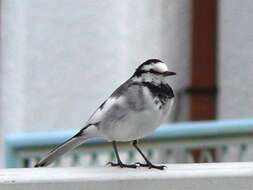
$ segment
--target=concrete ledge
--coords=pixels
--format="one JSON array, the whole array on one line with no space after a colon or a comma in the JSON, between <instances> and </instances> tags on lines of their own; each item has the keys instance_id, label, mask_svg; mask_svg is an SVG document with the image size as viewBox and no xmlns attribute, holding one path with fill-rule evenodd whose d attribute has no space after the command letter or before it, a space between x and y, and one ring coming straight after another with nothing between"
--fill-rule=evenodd
<instances>
[{"instance_id":1,"label":"concrete ledge","mask_svg":"<svg viewBox=\"0 0 253 190\"><path fill-rule=\"evenodd\" d=\"M202 164L172 164L167 166L166 170L162 171L145 169L144 168L132 169L125 169L105 167L106 168L43 168L21 169L6 169L0 170L0 189L3 190L35 190L53 190L58 189L65 190L69 189L74 190L92 190L96 189L111 190L130 190L134 189L153 190L163 189L170 190L221 190L249 190L253 189L253 162L249 162L247 163L224 163Z\"/></svg>"}]
</instances>

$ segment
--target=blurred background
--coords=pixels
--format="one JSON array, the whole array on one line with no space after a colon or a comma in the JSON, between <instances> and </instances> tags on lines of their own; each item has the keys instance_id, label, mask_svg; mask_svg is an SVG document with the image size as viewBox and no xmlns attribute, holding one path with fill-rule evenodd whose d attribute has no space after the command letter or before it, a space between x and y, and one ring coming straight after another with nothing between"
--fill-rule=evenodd
<instances>
[{"instance_id":1,"label":"blurred background","mask_svg":"<svg viewBox=\"0 0 253 190\"><path fill-rule=\"evenodd\" d=\"M149 58L157 58L166 62L170 70L175 71L178 75L168 81L175 90L176 98L172 113L167 123L152 136L143 141L143 147L150 158L159 163L188 162L245 161L253 160L252 134L253 128L253 108L252 88L253 74L253 4L251 0L238 1L234 0L141 0L137 1L127 0L77 0L73 1L63 0L46 1L42 0L1 0L1 28L0 97L0 167L30 167L46 153L49 149L65 140L81 128L92 112L111 94L114 89L131 76L137 66ZM98 140L89 143L73 151L57 162L53 166L104 166L107 161L115 159L110 144ZM133 162L141 159L129 146L122 144L121 154L125 162Z\"/></svg>"}]
</instances>

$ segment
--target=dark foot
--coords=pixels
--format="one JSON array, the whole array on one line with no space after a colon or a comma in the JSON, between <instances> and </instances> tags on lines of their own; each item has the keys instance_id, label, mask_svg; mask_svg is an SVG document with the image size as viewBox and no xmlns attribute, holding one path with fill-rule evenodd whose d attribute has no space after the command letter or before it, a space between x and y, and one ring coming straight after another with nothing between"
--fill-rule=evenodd
<instances>
[{"instance_id":1,"label":"dark foot","mask_svg":"<svg viewBox=\"0 0 253 190\"><path fill-rule=\"evenodd\" d=\"M148 167L149 169L153 168L161 170L165 170L163 169L167 167L164 165L155 165L150 162L149 162L145 164L138 162L135 164L138 165L140 167Z\"/></svg>"},{"instance_id":2,"label":"dark foot","mask_svg":"<svg viewBox=\"0 0 253 190\"><path fill-rule=\"evenodd\" d=\"M113 167L128 168L137 168L137 164L125 164L121 162L116 163L110 162L109 162L105 165L109 165Z\"/></svg>"}]
</instances>

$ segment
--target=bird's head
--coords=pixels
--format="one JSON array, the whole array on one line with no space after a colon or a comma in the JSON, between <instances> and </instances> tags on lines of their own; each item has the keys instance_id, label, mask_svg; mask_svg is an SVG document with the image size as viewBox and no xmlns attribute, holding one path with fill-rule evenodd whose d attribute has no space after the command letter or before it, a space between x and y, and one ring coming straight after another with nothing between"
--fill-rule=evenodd
<instances>
[{"instance_id":1,"label":"bird's head","mask_svg":"<svg viewBox=\"0 0 253 190\"><path fill-rule=\"evenodd\" d=\"M133 76L134 77L137 79L142 79L143 81L162 80L167 77L169 76L176 75L176 73L168 70L168 68L166 64L160 60L158 59L149 59L140 65L136 70Z\"/></svg>"}]
</instances>

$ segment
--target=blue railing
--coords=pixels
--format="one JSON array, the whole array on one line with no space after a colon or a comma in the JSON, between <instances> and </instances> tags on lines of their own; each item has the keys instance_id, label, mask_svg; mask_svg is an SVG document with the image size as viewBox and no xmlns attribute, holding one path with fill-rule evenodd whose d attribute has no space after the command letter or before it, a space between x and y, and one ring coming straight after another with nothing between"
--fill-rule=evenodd
<instances>
[{"instance_id":1,"label":"blue railing","mask_svg":"<svg viewBox=\"0 0 253 190\"><path fill-rule=\"evenodd\" d=\"M166 124L157 129L153 134L145 138L146 141L159 141L163 140L167 141L192 139L204 139L207 137L222 138L230 136L243 136L253 135L253 119L239 119L237 120L224 120L214 121L192 122L176 123ZM24 133L9 135L6 138L6 148L5 146L6 154L5 152L6 167L17 167L17 152L21 150L28 149L39 149L45 147L49 147L57 145L63 142L79 131L77 130L67 130L69 131L52 132L30 133ZM93 140L86 142L89 144L103 144L108 143L103 140Z\"/></svg>"}]
</instances>

